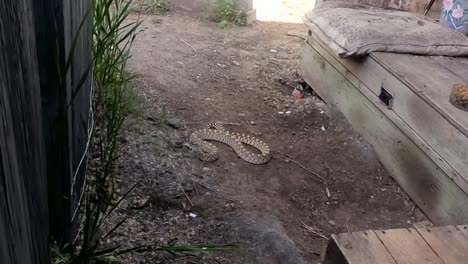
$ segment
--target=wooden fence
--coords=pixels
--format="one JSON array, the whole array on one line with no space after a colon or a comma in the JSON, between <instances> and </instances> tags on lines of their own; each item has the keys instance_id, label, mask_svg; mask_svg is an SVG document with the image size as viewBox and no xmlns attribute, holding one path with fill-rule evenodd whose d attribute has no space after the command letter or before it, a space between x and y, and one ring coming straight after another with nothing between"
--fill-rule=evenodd
<instances>
[{"instance_id":1,"label":"wooden fence","mask_svg":"<svg viewBox=\"0 0 468 264\"><path fill-rule=\"evenodd\" d=\"M90 73L92 61L92 25L91 0L1 0L0 5L0 209L0 263L48 263L48 254L50 237L62 244L72 241L76 235L79 219L74 215L79 204L84 182L85 161L83 155L87 148L89 126L91 77Z\"/></svg>"}]
</instances>

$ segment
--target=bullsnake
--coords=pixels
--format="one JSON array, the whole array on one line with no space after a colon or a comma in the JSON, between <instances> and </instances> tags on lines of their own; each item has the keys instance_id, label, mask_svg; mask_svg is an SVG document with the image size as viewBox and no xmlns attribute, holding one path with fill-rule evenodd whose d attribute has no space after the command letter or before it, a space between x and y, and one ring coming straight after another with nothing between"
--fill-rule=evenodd
<instances>
[{"instance_id":1,"label":"bullsnake","mask_svg":"<svg viewBox=\"0 0 468 264\"><path fill-rule=\"evenodd\" d=\"M251 136L238 133L233 133L224 129L224 127L219 123L214 122L208 125L206 128L193 132L190 137L190 142L195 146L201 160L212 162L218 159L217 149L215 145L206 141L217 141L229 145L242 160L256 165L264 164L270 161L271 157L270 148L263 142ZM243 145L244 144L249 145L259 150L262 154L256 154L248 151Z\"/></svg>"}]
</instances>

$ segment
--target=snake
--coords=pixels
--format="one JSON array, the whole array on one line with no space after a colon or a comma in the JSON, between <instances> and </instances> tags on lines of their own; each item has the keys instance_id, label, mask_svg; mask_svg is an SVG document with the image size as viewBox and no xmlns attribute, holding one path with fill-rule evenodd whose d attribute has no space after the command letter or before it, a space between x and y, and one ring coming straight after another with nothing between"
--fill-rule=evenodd
<instances>
[{"instance_id":1,"label":"snake","mask_svg":"<svg viewBox=\"0 0 468 264\"><path fill-rule=\"evenodd\" d=\"M204 161L213 162L218 159L218 152L216 146L208 141L215 141L223 143L231 147L241 159L249 163L259 165L268 163L272 156L269 146L262 141L252 136L239 133L234 133L227 130L223 127L223 125L217 122L211 123L205 128L193 132L190 136L190 141L195 147L195 151L199 153L199 158ZM249 145L259 150L261 154L253 153L247 150L243 144Z\"/></svg>"}]
</instances>

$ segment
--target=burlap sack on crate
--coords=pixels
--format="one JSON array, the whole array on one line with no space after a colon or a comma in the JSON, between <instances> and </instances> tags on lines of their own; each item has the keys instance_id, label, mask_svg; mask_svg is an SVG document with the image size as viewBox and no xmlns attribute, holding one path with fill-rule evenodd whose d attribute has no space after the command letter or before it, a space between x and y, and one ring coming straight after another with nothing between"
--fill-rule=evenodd
<instances>
[{"instance_id":1,"label":"burlap sack on crate","mask_svg":"<svg viewBox=\"0 0 468 264\"><path fill-rule=\"evenodd\" d=\"M326 44L341 57L358 56L366 55L372 52L390 52L423 55L446 56L468 56L468 37L459 32L448 29L434 22L425 19L420 15L401 11L381 9L358 4L339 2L324 2L309 12L302 18L314 35Z\"/></svg>"}]
</instances>

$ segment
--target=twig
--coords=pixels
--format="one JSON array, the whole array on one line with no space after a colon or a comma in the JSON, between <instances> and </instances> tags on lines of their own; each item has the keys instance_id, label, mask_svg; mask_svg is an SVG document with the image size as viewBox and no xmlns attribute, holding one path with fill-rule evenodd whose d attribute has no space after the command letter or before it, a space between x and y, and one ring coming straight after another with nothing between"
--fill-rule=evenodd
<instances>
[{"instance_id":1,"label":"twig","mask_svg":"<svg viewBox=\"0 0 468 264\"><path fill-rule=\"evenodd\" d=\"M302 227L307 231L314 236L322 238L328 240L328 236L327 238L318 228L311 226L308 225L301 221Z\"/></svg>"},{"instance_id":2,"label":"twig","mask_svg":"<svg viewBox=\"0 0 468 264\"><path fill-rule=\"evenodd\" d=\"M180 41L181 41L191 48L192 48L194 52L197 52L197 50L192 46L184 40L182 38L178 37Z\"/></svg>"},{"instance_id":3,"label":"twig","mask_svg":"<svg viewBox=\"0 0 468 264\"><path fill-rule=\"evenodd\" d=\"M325 183L325 181L323 177L322 177L317 173L311 170L303 165L297 161L292 159L284 154L280 153L281 152L275 151L277 152L283 156L288 160L294 163L303 169L307 171L317 178L321 180L321 181Z\"/></svg>"},{"instance_id":4,"label":"twig","mask_svg":"<svg viewBox=\"0 0 468 264\"><path fill-rule=\"evenodd\" d=\"M213 191L211 192L219 193L219 191L212 188L206 185L195 180L191 179L192 182L197 184L207 189Z\"/></svg>"},{"instance_id":5,"label":"twig","mask_svg":"<svg viewBox=\"0 0 468 264\"><path fill-rule=\"evenodd\" d=\"M170 159L169 162L177 178L178 182L178 184L180 188L183 192L188 201L191 205L193 207L194 205L187 193L183 187L181 183L181 180L179 174L176 170L174 165Z\"/></svg>"},{"instance_id":6,"label":"twig","mask_svg":"<svg viewBox=\"0 0 468 264\"><path fill-rule=\"evenodd\" d=\"M308 40L307 39L299 35L287 33L284 35L289 36L298 37L304 40Z\"/></svg>"},{"instance_id":7,"label":"twig","mask_svg":"<svg viewBox=\"0 0 468 264\"><path fill-rule=\"evenodd\" d=\"M348 223L351 217L352 216L349 216L345 224L346 226L347 232L349 233L350 232L348 227Z\"/></svg>"}]
</instances>

